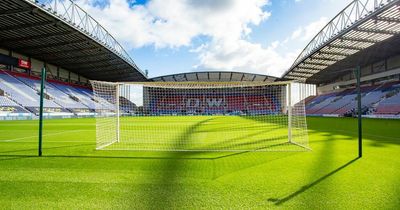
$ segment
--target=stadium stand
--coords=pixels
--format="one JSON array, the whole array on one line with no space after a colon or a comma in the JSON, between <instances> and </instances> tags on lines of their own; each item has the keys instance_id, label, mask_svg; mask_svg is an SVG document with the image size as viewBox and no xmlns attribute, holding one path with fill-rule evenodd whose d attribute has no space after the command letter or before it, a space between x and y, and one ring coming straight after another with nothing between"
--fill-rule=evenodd
<instances>
[{"instance_id":1,"label":"stadium stand","mask_svg":"<svg viewBox=\"0 0 400 210\"><path fill-rule=\"evenodd\" d=\"M80 103L78 99L74 98L58 89L58 88L51 83L47 82L45 86L46 92L50 97L50 98L54 99L54 102L67 109L88 109L88 107ZM38 91L40 90L40 81L38 80L21 77L17 78L35 90Z\"/></svg>"},{"instance_id":2,"label":"stadium stand","mask_svg":"<svg viewBox=\"0 0 400 210\"><path fill-rule=\"evenodd\" d=\"M39 103L39 97L38 92L34 90L14 77L10 75L3 71L1 72L0 73L0 89L2 89L5 93L5 95L8 95L10 99L22 106L31 108L36 107L38 107ZM60 106L53 101L48 98L45 98L44 102L44 106L46 107L53 108L61 108L61 106Z\"/></svg>"},{"instance_id":3,"label":"stadium stand","mask_svg":"<svg viewBox=\"0 0 400 210\"><path fill-rule=\"evenodd\" d=\"M213 95L199 93L195 95L188 95L190 94L180 95L154 96L151 103L151 109L153 113L160 114L168 114L191 113L214 114L239 114L245 112L252 114L270 114L281 112L279 102L272 97L265 95L244 95L240 93L213 94Z\"/></svg>"},{"instance_id":4,"label":"stadium stand","mask_svg":"<svg viewBox=\"0 0 400 210\"><path fill-rule=\"evenodd\" d=\"M85 105L85 108L94 109L95 109L95 103L92 98L92 92L88 90L83 90L83 88L75 87L70 85L58 83L53 83L58 89L66 94L70 97L80 102Z\"/></svg>"},{"instance_id":5,"label":"stadium stand","mask_svg":"<svg viewBox=\"0 0 400 210\"><path fill-rule=\"evenodd\" d=\"M38 114L39 97L40 83L39 78L25 74L7 71L5 70L0 70L0 101L1 113L17 113L15 114L27 113ZM44 112L52 116L77 116L94 115L95 102L92 98L92 92L90 89L71 84L67 85L68 84L58 81L48 81L45 86Z\"/></svg>"},{"instance_id":6,"label":"stadium stand","mask_svg":"<svg viewBox=\"0 0 400 210\"><path fill-rule=\"evenodd\" d=\"M383 100L381 103L380 102L376 108L374 113L376 114L383 115L393 115L400 114L400 84L398 85L393 85L392 87L387 89L387 94L385 95L385 99L387 100Z\"/></svg>"},{"instance_id":7,"label":"stadium stand","mask_svg":"<svg viewBox=\"0 0 400 210\"><path fill-rule=\"evenodd\" d=\"M211 95L207 95L199 93L198 95L188 95L184 93L173 95L167 93L160 96L152 101L152 112L159 114L197 113L208 114L240 114L244 112L251 114L261 113L270 114L278 112L280 106L278 102L266 95L253 94L245 95L238 93L232 92L227 94L223 94L215 93ZM52 79L49 79L46 83L44 107L46 112L54 116L94 116L96 105L105 106L109 106L107 100L96 102L93 98L92 90L90 88ZM38 77L32 76L25 73L19 73L6 70L0 70L0 95L1 105L0 113L17 113L21 114L26 113L38 114L40 81ZM362 106L364 115L384 116L400 116L400 87L399 82L383 82L376 85L364 85L361 90L362 92ZM351 116L355 114L357 102L355 87L351 87L343 90L332 92L310 97L306 101L306 113L309 115L320 116ZM191 107L186 104L189 98L194 102L199 100L200 104ZM119 98L130 107L136 105L125 98ZM205 98L209 98L214 105L207 105Z\"/></svg>"},{"instance_id":8,"label":"stadium stand","mask_svg":"<svg viewBox=\"0 0 400 210\"><path fill-rule=\"evenodd\" d=\"M328 105L336 98L336 94L328 94L326 95L321 95L317 97L312 101L308 104L307 112L305 113L310 114L315 114L320 110L324 108L324 107Z\"/></svg>"},{"instance_id":9,"label":"stadium stand","mask_svg":"<svg viewBox=\"0 0 400 210\"><path fill-rule=\"evenodd\" d=\"M395 82L379 85L362 87L362 104L364 115L392 115L400 115L400 83ZM354 114L356 108L357 100L354 87L340 92L324 94L314 97L310 100L307 101L306 112L309 115L333 115L342 116Z\"/></svg>"},{"instance_id":10,"label":"stadium stand","mask_svg":"<svg viewBox=\"0 0 400 210\"><path fill-rule=\"evenodd\" d=\"M0 116L8 114L23 114L28 113L30 112L26 110L17 104L6 97L4 96L0 96Z\"/></svg>"},{"instance_id":11,"label":"stadium stand","mask_svg":"<svg viewBox=\"0 0 400 210\"><path fill-rule=\"evenodd\" d=\"M19 105L14 102L10 100L4 96L0 96L0 106L17 106Z\"/></svg>"}]
</instances>

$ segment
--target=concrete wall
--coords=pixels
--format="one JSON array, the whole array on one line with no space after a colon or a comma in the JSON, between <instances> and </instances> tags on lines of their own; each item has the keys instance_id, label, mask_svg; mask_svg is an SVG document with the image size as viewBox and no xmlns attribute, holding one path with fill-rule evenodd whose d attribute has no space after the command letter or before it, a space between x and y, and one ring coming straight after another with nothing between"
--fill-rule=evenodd
<instances>
[{"instance_id":1,"label":"concrete wall","mask_svg":"<svg viewBox=\"0 0 400 210\"><path fill-rule=\"evenodd\" d=\"M9 51L5 49L1 48L0 49L0 53L5 55L9 55Z\"/></svg>"},{"instance_id":2,"label":"concrete wall","mask_svg":"<svg viewBox=\"0 0 400 210\"><path fill-rule=\"evenodd\" d=\"M392 57L388 59L387 60L387 68L390 69L396 68L400 67L400 55L398 55L393 57Z\"/></svg>"},{"instance_id":3,"label":"concrete wall","mask_svg":"<svg viewBox=\"0 0 400 210\"><path fill-rule=\"evenodd\" d=\"M66 70L62 68L59 68L59 77L64 79L68 79L69 77L69 71Z\"/></svg>"},{"instance_id":4,"label":"concrete wall","mask_svg":"<svg viewBox=\"0 0 400 210\"><path fill-rule=\"evenodd\" d=\"M39 75L41 71L42 67L43 69L44 62L37 60L32 58L31 61L31 70L33 74Z\"/></svg>"}]
</instances>

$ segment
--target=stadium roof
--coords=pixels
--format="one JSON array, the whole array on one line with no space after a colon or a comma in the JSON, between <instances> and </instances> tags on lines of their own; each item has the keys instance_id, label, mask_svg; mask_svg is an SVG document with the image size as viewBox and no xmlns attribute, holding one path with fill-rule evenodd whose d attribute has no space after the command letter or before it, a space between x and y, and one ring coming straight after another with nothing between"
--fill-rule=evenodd
<instances>
[{"instance_id":1,"label":"stadium roof","mask_svg":"<svg viewBox=\"0 0 400 210\"><path fill-rule=\"evenodd\" d=\"M149 80L155 81L159 81L172 82L176 81L181 82L191 81L206 82L218 82L241 81L265 81L272 82L277 80L279 78L270 76L258 74L246 73L240 72L218 71L205 71L201 72L191 72L175 74L157 77L151 79Z\"/></svg>"},{"instance_id":2,"label":"stadium roof","mask_svg":"<svg viewBox=\"0 0 400 210\"><path fill-rule=\"evenodd\" d=\"M311 41L300 54L288 71L283 76L283 78L304 81L318 84L330 81L346 73L344 69L353 68L358 65L362 66L376 62L393 55L400 54L400 0L356 0L351 3L328 23Z\"/></svg>"},{"instance_id":3,"label":"stadium roof","mask_svg":"<svg viewBox=\"0 0 400 210\"><path fill-rule=\"evenodd\" d=\"M78 6L69 0L0 0L0 46L14 51L61 67L91 79L110 81L143 81L147 80L146 76L136 65L119 43L95 20Z\"/></svg>"}]
</instances>

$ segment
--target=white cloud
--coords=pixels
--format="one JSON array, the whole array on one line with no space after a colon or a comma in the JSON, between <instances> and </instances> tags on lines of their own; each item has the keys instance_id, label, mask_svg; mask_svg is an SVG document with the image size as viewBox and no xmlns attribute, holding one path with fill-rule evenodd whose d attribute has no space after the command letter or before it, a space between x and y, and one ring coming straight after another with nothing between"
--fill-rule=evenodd
<instances>
[{"instance_id":1,"label":"white cloud","mask_svg":"<svg viewBox=\"0 0 400 210\"><path fill-rule=\"evenodd\" d=\"M292 34L281 41L272 42L268 47L264 48L259 44L252 43L244 39L231 40L227 39L221 40L215 40L211 43L203 46L196 51L200 53L200 65L196 66L196 69L206 68L204 69L229 70L237 70L270 75L275 76L280 76L290 67L292 63L301 51L300 49L294 49L290 46L300 42L306 44L324 27L327 22L327 18L323 17L305 26L297 28ZM286 50L282 52L283 49L287 49ZM278 51L278 47L281 49Z\"/></svg>"},{"instance_id":2,"label":"white cloud","mask_svg":"<svg viewBox=\"0 0 400 210\"><path fill-rule=\"evenodd\" d=\"M97 0L80 0L75 1L103 24L115 37L131 47L136 48L148 45L154 45L156 48L190 46L192 39L200 35L205 35L214 38L224 38L222 37L238 38L244 35L251 33L250 24L258 25L257 24L269 17L270 13L263 11L262 7L268 3L268 0L192 0L151 0L145 5L135 5L129 8L129 3L125 0L109 0L108 4L104 7L96 6Z\"/></svg>"},{"instance_id":3,"label":"white cloud","mask_svg":"<svg viewBox=\"0 0 400 210\"><path fill-rule=\"evenodd\" d=\"M319 20L315 21L304 27L300 27L298 28L292 33L291 38L292 40L298 39L302 41L311 41L311 40L328 22L328 18L324 17L321 17Z\"/></svg>"},{"instance_id":4,"label":"white cloud","mask_svg":"<svg viewBox=\"0 0 400 210\"><path fill-rule=\"evenodd\" d=\"M290 52L282 55L275 49L282 43L276 42L272 43L268 48L264 48L259 44L248 42L248 41L239 39L231 41L223 40L215 41L201 48L199 57L200 59L200 65L195 67L198 69L230 70L232 70L265 74L275 76L280 76L291 64L299 52L298 51Z\"/></svg>"},{"instance_id":5,"label":"white cloud","mask_svg":"<svg viewBox=\"0 0 400 210\"><path fill-rule=\"evenodd\" d=\"M253 25L258 25L272 14L262 9L268 4L270 0L151 0L147 4L130 6L126 0L108 0L108 4L104 6L98 6L98 0L77 0L76 2L87 11L118 39L129 49L152 45L158 48L176 48L184 46L192 47L192 40L201 35L208 36L210 41L190 51L198 55L199 63L194 66L195 70L211 69L218 70L233 70L258 73L279 76L290 66L300 51L295 50L279 53L277 47L287 46L294 41L306 41L312 38L327 21L325 17L304 27L300 27L284 40L271 43L269 47L264 47L257 43L252 43L247 39Z\"/></svg>"}]
</instances>

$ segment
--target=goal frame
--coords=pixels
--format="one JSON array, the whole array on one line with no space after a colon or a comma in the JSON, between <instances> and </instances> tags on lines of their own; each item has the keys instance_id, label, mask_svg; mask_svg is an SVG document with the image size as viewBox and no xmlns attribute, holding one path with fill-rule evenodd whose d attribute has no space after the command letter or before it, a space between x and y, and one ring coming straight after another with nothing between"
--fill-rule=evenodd
<instances>
[{"instance_id":1,"label":"goal frame","mask_svg":"<svg viewBox=\"0 0 400 210\"><path fill-rule=\"evenodd\" d=\"M119 99L121 95L120 90L122 86L127 85L141 85L145 86L148 85L151 87L165 87L169 85L177 85L173 88L189 88L199 86L204 86L208 85L218 87L224 86L225 88L230 87L245 87L279 85L286 85L287 102L286 111L287 112L288 128L287 135L288 139L287 143L293 144L303 148L307 151L309 151L312 149L307 145L303 145L292 141L292 122L293 112L292 91L292 87L294 83L298 83L295 81L289 81L267 82L262 81L262 82L255 81L251 82L177 82L113 82L108 82L93 80L89 80L92 85L97 82L111 85L115 85L116 98ZM109 143L99 147L96 147L96 150L101 150L117 142L121 142L120 130L121 120L120 104L120 100L116 100L115 110L116 116L116 135L115 140ZM175 151L195 151L216 152L215 150L172 150ZM221 152L229 151L230 150L225 150ZM235 151L242 151L240 150L232 150ZM98 131L96 127L96 129L96 134ZM305 98L301 99L304 100ZM307 139L308 142L308 136Z\"/></svg>"}]
</instances>

